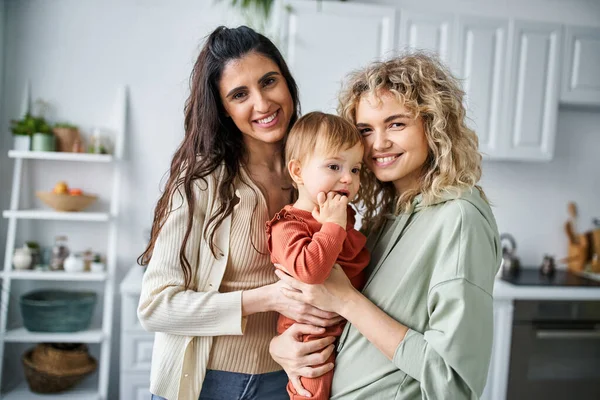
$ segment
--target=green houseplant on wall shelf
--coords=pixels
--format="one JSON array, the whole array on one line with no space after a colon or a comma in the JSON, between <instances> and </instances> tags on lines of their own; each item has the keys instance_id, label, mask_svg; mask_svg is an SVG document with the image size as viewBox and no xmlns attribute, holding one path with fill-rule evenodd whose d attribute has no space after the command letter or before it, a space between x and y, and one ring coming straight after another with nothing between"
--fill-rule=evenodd
<instances>
[{"instance_id":1,"label":"green houseplant on wall shelf","mask_svg":"<svg viewBox=\"0 0 600 400\"><path fill-rule=\"evenodd\" d=\"M43 117L37 117L27 112L22 119L16 120L12 120L10 128L14 138L14 150L25 151L30 150L32 137L36 133L53 137L51 129L49 125Z\"/></svg>"}]
</instances>

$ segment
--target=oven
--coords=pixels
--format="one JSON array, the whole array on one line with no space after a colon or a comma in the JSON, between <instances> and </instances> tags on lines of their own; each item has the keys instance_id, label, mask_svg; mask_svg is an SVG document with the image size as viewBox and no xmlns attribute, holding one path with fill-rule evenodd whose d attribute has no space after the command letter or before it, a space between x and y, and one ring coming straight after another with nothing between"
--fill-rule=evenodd
<instances>
[{"instance_id":1,"label":"oven","mask_svg":"<svg viewBox=\"0 0 600 400\"><path fill-rule=\"evenodd\" d=\"M600 301L515 301L507 398L512 399L566 399L571 400L600 399Z\"/></svg>"}]
</instances>

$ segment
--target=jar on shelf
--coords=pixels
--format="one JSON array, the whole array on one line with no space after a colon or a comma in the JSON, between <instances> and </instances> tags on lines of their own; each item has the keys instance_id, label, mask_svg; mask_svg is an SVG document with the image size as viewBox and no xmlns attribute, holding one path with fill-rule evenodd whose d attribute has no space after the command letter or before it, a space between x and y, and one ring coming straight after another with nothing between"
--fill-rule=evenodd
<instances>
[{"instance_id":1,"label":"jar on shelf","mask_svg":"<svg viewBox=\"0 0 600 400\"><path fill-rule=\"evenodd\" d=\"M92 130L91 136L89 140L88 152L96 154L107 154L104 135L102 129L97 127Z\"/></svg>"},{"instance_id":2,"label":"jar on shelf","mask_svg":"<svg viewBox=\"0 0 600 400\"><path fill-rule=\"evenodd\" d=\"M31 250L26 246L22 246L24 247L15 249L12 261L15 270L25 270L31 268L32 259Z\"/></svg>"},{"instance_id":3,"label":"jar on shelf","mask_svg":"<svg viewBox=\"0 0 600 400\"><path fill-rule=\"evenodd\" d=\"M91 264L91 272L100 273L100 272L104 272L105 268L105 264L102 259L102 256L98 253L96 253Z\"/></svg>"},{"instance_id":4,"label":"jar on shelf","mask_svg":"<svg viewBox=\"0 0 600 400\"><path fill-rule=\"evenodd\" d=\"M67 236L56 236L54 245L52 251L50 262L50 270L64 270L64 260L69 256L69 250L67 246Z\"/></svg>"},{"instance_id":5,"label":"jar on shelf","mask_svg":"<svg viewBox=\"0 0 600 400\"><path fill-rule=\"evenodd\" d=\"M42 263L41 258L41 252L40 247L38 243L34 241L27 241L26 244L30 251L32 259L30 267L31 269L35 269L37 267Z\"/></svg>"},{"instance_id":6,"label":"jar on shelf","mask_svg":"<svg viewBox=\"0 0 600 400\"><path fill-rule=\"evenodd\" d=\"M74 272L72 273L84 272L84 260L81 254L71 253L64 259L63 267L66 272Z\"/></svg>"}]
</instances>

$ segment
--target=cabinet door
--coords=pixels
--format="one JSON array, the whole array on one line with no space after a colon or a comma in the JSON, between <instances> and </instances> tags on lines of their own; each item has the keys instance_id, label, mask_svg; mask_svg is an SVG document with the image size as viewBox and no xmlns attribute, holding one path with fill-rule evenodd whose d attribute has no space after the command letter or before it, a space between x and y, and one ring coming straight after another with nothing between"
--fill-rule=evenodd
<instances>
[{"instance_id":1,"label":"cabinet door","mask_svg":"<svg viewBox=\"0 0 600 400\"><path fill-rule=\"evenodd\" d=\"M400 13L400 19L398 41L398 47L401 49L414 49L430 51L435 53L446 63L450 66L453 62L452 46L454 25L452 16L444 14L434 14L427 12L415 12L402 10Z\"/></svg>"},{"instance_id":2,"label":"cabinet door","mask_svg":"<svg viewBox=\"0 0 600 400\"><path fill-rule=\"evenodd\" d=\"M299 87L303 114L316 110L336 113L340 85L345 76L354 69L361 67L372 61L377 60L393 49L393 33L395 13L394 8L366 5L335 2L321 2L289 1L286 6L286 11L283 20L283 49L286 59Z\"/></svg>"},{"instance_id":3,"label":"cabinet door","mask_svg":"<svg viewBox=\"0 0 600 400\"><path fill-rule=\"evenodd\" d=\"M149 388L150 384L150 372L149 372L137 373L125 373L121 372L120 383L120 399L125 400L147 400L152 396Z\"/></svg>"},{"instance_id":4,"label":"cabinet door","mask_svg":"<svg viewBox=\"0 0 600 400\"><path fill-rule=\"evenodd\" d=\"M507 108L505 134L501 136L506 140L504 157L508 159L531 160L549 160L553 157L558 109L559 67L562 33L560 24L536 22L515 21L510 42L509 68L508 75L509 91L506 102Z\"/></svg>"},{"instance_id":5,"label":"cabinet door","mask_svg":"<svg viewBox=\"0 0 600 400\"><path fill-rule=\"evenodd\" d=\"M572 27L567 27L565 34L565 44L561 100L561 102L569 104L600 106L600 28Z\"/></svg>"},{"instance_id":6,"label":"cabinet door","mask_svg":"<svg viewBox=\"0 0 600 400\"><path fill-rule=\"evenodd\" d=\"M498 140L501 128L503 99L502 92L504 87L503 82L505 75L506 43L508 24L507 20L469 17L460 17L458 24L458 32L457 57L458 77L462 82L466 96L465 105L471 128L478 134L480 151L489 158L502 157L502 152Z\"/></svg>"}]
</instances>

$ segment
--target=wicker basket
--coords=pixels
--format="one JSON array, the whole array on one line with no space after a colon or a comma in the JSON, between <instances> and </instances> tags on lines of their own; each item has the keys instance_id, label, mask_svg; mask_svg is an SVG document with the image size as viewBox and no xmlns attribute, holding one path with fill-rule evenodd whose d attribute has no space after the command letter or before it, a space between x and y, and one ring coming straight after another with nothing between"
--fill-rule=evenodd
<instances>
[{"instance_id":1,"label":"wicker basket","mask_svg":"<svg viewBox=\"0 0 600 400\"><path fill-rule=\"evenodd\" d=\"M55 393L64 391L69 389L76 385L88 375L97 369L97 361L89 355L87 351L87 346L82 345L72 350L65 350L57 348L50 344L41 344L28 351L22 357L22 361L27 382L32 392L41 393Z\"/></svg>"},{"instance_id":2,"label":"wicker basket","mask_svg":"<svg viewBox=\"0 0 600 400\"><path fill-rule=\"evenodd\" d=\"M43 343L36 346L33 350L31 356L31 362L39 370L50 373L54 372L58 369L62 371L77 371L83 369L89 368L90 362L90 358L87 345L80 343Z\"/></svg>"},{"instance_id":3,"label":"wicker basket","mask_svg":"<svg viewBox=\"0 0 600 400\"><path fill-rule=\"evenodd\" d=\"M20 306L25 328L30 331L37 332L74 332L86 329L89 327L96 302L97 295L93 292L74 292L58 290L40 290L27 293L20 297Z\"/></svg>"},{"instance_id":4,"label":"wicker basket","mask_svg":"<svg viewBox=\"0 0 600 400\"><path fill-rule=\"evenodd\" d=\"M36 196L45 204L58 211L81 211L92 204L97 200L97 196L83 194L79 195L61 194L50 192L43 192L37 191Z\"/></svg>"}]
</instances>

